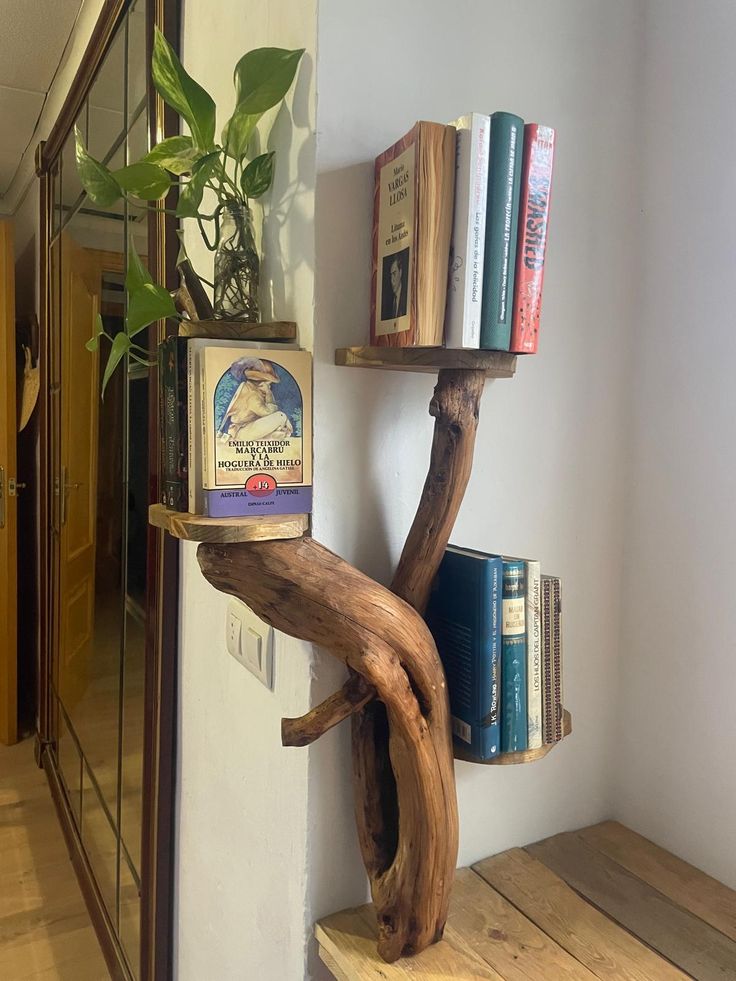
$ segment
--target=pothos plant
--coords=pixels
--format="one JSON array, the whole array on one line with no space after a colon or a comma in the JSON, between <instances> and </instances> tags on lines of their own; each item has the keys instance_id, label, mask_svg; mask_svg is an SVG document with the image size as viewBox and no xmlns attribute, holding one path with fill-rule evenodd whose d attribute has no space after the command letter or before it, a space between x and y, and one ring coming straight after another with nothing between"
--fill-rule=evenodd
<instances>
[{"instance_id":1,"label":"pothos plant","mask_svg":"<svg viewBox=\"0 0 736 981\"><path fill-rule=\"evenodd\" d=\"M90 199L101 207L109 207L124 198L133 207L164 211L180 218L197 220L204 244L215 253L222 244L224 218L249 216L249 202L262 196L271 186L274 173L274 151L250 155L257 124L264 113L278 105L290 89L304 49L257 48L243 55L234 69L236 100L234 112L223 128L219 143L215 141L216 107L214 100L185 70L170 45L157 28L154 39L151 70L153 84L165 102L179 114L186 123L191 134L169 137L158 143L138 161L113 171L88 153L78 129L76 134L76 160L79 177ZM126 354L136 362L150 365L149 352L133 339L153 322L170 317L181 319L169 291L155 282L137 254L131 238L125 286L128 300L124 329L112 337L106 332L101 316L97 317L94 335L87 343L87 350L96 351L103 337L111 344L102 384L103 393L112 373ZM175 211L157 206L173 187L179 187ZM200 210L207 189L215 193L217 205L209 214Z\"/></svg>"}]
</instances>

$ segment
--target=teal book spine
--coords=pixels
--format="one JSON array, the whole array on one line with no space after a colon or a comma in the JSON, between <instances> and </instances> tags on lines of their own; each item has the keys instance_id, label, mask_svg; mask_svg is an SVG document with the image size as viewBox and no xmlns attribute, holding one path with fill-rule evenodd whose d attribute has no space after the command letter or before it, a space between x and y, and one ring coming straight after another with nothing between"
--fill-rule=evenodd
<instances>
[{"instance_id":1,"label":"teal book spine","mask_svg":"<svg viewBox=\"0 0 736 981\"><path fill-rule=\"evenodd\" d=\"M502 655L501 678L501 753L526 751L528 744L527 687L526 630L525 625L526 590L526 563L522 560L503 560L502 605Z\"/></svg>"},{"instance_id":2,"label":"teal book spine","mask_svg":"<svg viewBox=\"0 0 736 981\"><path fill-rule=\"evenodd\" d=\"M509 350L512 322L521 176L523 152L524 122L519 116L505 112L496 112L491 117L489 165L481 321L481 349Z\"/></svg>"}]
</instances>

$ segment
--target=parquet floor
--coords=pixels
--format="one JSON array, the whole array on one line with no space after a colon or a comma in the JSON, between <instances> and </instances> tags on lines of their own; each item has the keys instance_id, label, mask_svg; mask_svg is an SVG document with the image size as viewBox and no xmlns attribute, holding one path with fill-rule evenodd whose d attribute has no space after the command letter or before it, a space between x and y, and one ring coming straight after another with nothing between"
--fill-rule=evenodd
<instances>
[{"instance_id":1,"label":"parquet floor","mask_svg":"<svg viewBox=\"0 0 736 981\"><path fill-rule=\"evenodd\" d=\"M34 763L32 739L10 747L0 746L0 980L5 981L108 981L109 975L78 885L57 819L45 775Z\"/></svg>"},{"instance_id":2,"label":"parquet floor","mask_svg":"<svg viewBox=\"0 0 736 981\"><path fill-rule=\"evenodd\" d=\"M477 981L674 981L690 977L702 981L736 981L736 892L615 821L558 835L520 849L511 849L458 872L443 941L414 958L387 965L375 953L376 924L371 905L344 911L320 921L316 930L322 959L339 981L445 981L450 978Z\"/></svg>"}]
</instances>

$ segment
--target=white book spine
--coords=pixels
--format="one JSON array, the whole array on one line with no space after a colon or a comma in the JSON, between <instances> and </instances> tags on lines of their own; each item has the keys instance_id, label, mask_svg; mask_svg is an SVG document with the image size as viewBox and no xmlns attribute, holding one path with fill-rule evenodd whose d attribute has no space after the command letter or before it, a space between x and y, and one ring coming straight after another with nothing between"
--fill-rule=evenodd
<instances>
[{"instance_id":1,"label":"white book spine","mask_svg":"<svg viewBox=\"0 0 736 981\"><path fill-rule=\"evenodd\" d=\"M542 649L542 604L540 563L536 561L527 561L526 566L527 581L526 594L527 667L528 749L541 748L543 742L542 714L543 696Z\"/></svg>"},{"instance_id":2,"label":"white book spine","mask_svg":"<svg viewBox=\"0 0 736 981\"><path fill-rule=\"evenodd\" d=\"M480 342L482 292L488 175L490 116L473 112L453 122L457 132L455 201L445 322L445 345L451 348L478 349Z\"/></svg>"}]
</instances>

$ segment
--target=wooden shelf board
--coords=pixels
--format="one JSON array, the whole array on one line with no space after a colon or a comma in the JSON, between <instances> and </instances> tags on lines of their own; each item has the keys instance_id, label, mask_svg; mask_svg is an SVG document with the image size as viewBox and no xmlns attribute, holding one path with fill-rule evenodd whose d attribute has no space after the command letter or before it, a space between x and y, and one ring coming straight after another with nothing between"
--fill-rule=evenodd
<instances>
[{"instance_id":1,"label":"wooden shelf board","mask_svg":"<svg viewBox=\"0 0 736 981\"><path fill-rule=\"evenodd\" d=\"M335 353L335 365L430 373L435 373L441 369L463 369L484 370L488 378L509 378L514 376L516 365L516 355L505 351L452 349L437 347L433 348L405 347L369 347L338 348Z\"/></svg>"},{"instance_id":2,"label":"wooden shelf board","mask_svg":"<svg viewBox=\"0 0 736 981\"><path fill-rule=\"evenodd\" d=\"M540 748L513 753L502 754L492 759L486 760L479 759L464 751L458 744L454 743L454 754L456 759L468 762L484 765L510 765L528 763L544 758L559 742L544 745ZM563 738L569 735L572 731L572 722L570 713L564 709L563 716Z\"/></svg>"},{"instance_id":3,"label":"wooden shelf board","mask_svg":"<svg viewBox=\"0 0 736 981\"><path fill-rule=\"evenodd\" d=\"M253 517L215 518L183 512L173 511L160 504L154 504L149 507L149 521L153 526L163 529L175 537L185 540L213 543L230 543L300 538L309 528L309 515L305 514Z\"/></svg>"},{"instance_id":4,"label":"wooden shelf board","mask_svg":"<svg viewBox=\"0 0 736 981\"><path fill-rule=\"evenodd\" d=\"M297 326L295 322L278 322L252 323L243 321L217 320L189 321L185 320L180 323L179 330L179 336L186 337L198 337L231 338L237 340L270 341L292 341L296 339L297 333Z\"/></svg>"}]
</instances>

